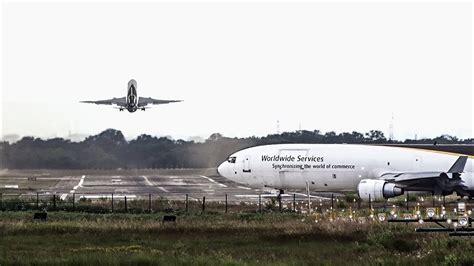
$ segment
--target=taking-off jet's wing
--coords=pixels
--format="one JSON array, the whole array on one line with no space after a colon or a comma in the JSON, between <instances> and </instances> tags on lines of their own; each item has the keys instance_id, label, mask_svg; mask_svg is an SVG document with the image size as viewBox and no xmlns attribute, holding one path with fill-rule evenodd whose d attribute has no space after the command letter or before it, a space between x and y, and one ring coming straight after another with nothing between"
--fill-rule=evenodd
<instances>
[{"instance_id":1,"label":"taking-off jet's wing","mask_svg":"<svg viewBox=\"0 0 474 266\"><path fill-rule=\"evenodd\" d=\"M138 107L143 107L149 104L165 104L177 102L181 102L181 100L163 100L155 99L148 97L140 97L138 101Z\"/></svg>"},{"instance_id":2,"label":"taking-off jet's wing","mask_svg":"<svg viewBox=\"0 0 474 266\"><path fill-rule=\"evenodd\" d=\"M115 98L107 100L91 101L81 101L81 103L90 103L97 104L110 105L114 104L118 106L125 107L126 107L126 98L124 97L120 98Z\"/></svg>"}]
</instances>

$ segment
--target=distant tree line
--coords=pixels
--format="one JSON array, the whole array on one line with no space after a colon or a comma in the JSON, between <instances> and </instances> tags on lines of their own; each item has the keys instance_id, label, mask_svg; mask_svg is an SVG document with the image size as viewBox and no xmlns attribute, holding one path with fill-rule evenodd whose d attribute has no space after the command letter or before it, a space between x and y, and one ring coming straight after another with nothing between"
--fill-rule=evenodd
<instances>
[{"instance_id":1,"label":"distant tree line","mask_svg":"<svg viewBox=\"0 0 474 266\"><path fill-rule=\"evenodd\" d=\"M229 138L217 133L213 134L201 144L193 141L175 140L164 137L156 137L144 134L139 136L135 139L128 141L124 138L122 132L114 129L107 129L99 134L87 137L83 142L72 142L66 139L56 138L46 140L32 137L25 137L15 143L0 142L0 168L19 169L37 169L41 168L58 169L114 169L121 168L125 169L146 168L198 168L215 167L229 155L238 150L253 146L268 144L285 143L325 143L374 144L403 143L412 144L416 143L423 144L439 143L450 144L473 143L473 139L460 139L448 135L444 135L431 139L412 140L408 139L403 142L388 140L381 131L372 130L364 134L356 131L339 133L331 132L322 133L318 130L310 131L305 130L268 135L264 137Z\"/></svg>"}]
</instances>

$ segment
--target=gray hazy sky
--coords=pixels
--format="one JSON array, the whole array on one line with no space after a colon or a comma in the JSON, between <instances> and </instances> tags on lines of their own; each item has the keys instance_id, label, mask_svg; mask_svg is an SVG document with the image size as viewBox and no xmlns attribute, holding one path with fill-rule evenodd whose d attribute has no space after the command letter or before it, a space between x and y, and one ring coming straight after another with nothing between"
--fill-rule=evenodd
<instances>
[{"instance_id":1,"label":"gray hazy sky","mask_svg":"<svg viewBox=\"0 0 474 266\"><path fill-rule=\"evenodd\" d=\"M395 138L431 137L446 133L463 138L473 137L472 3L458 3L239 3L113 3L28 3L2 2L2 123L1 134L32 135L42 137L65 137L70 133L95 134L107 128L119 129L129 138L144 133L155 135L170 135L175 138L205 137L217 131L227 136L259 136L276 132L276 121L280 120L280 131L307 130L366 132L371 129L380 129L387 134L393 112ZM184 99L182 103L155 106L144 112L121 112L108 106L80 104L79 100L97 100L125 96L127 81L132 78L138 81L138 95L164 99Z\"/></svg>"}]
</instances>

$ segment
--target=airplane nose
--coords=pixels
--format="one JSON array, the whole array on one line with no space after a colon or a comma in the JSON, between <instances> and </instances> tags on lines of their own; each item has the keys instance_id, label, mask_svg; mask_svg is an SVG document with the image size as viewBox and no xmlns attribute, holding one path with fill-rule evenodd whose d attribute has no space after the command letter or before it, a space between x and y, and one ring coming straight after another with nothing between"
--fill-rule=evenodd
<instances>
[{"instance_id":1,"label":"airplane nose","mask_svg":"<svg viewBox=\"0 0 474 266\"><path fill-rule=\"evenodd\" d=\"M226 171L227 165L226 167L226 162L221 163L218 167L217 170L219 174L220 175L224 177L225 177Z\"/></svg>"},{"instance_id":2,"label":"airplane nose","mask_svg":"<svg viewBox=\"0 0 474 266\"><path fill-rule=\"evenodd\" d=\"M217 170L218 174L222 176L223 164L222 162L218 167Z\"/></svg>"}]
</instances>

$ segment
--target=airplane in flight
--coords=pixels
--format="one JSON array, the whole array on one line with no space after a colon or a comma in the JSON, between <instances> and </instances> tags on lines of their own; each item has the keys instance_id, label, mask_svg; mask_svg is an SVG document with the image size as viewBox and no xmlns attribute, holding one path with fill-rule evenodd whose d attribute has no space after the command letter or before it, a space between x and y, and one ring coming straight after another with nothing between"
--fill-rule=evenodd
<instances>
[{"instance_id":1,"label":"airplane in flight","mask_svg":"<svg viewBox=\"0 0 474 266\"><path fill-rule=\"evenodd\" d=\"M437 195L448 195L455 192L458 196L474 198L474 190L473 156L445 152L402 147L393 147L369 145L335 144L275 144L252 147L234 153L217 168L220 175L235 182L259 189L278 189L281 196L285 190L304 190L320 192L334 192L357 191L362 200L380 200L402 195L406 191L420 191L431 192Z\"/></svg>"},{"instance_id":2,"label":"airplane in flight","mask_svg":"<svg viewBox=\"0 0 474 266\"><path fill-rule=\"evenodd\" d=\"M155 99L148 97L138 97L137 92L137 83L133 78L128 82L127 91L127 97L108 99L110 100L86 101L81 101L81 103L88 103L108 105L115 105L118 107L114 107L121 111L125 110L125 109L132 113L140 109L140 110L144 111L151 107L147 107L148 104L165 104L177 102L181 102L181 100L163 100Z\"/></svg>"}]
</instances>

